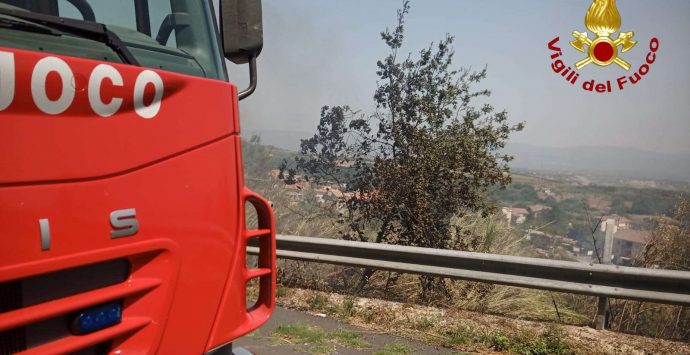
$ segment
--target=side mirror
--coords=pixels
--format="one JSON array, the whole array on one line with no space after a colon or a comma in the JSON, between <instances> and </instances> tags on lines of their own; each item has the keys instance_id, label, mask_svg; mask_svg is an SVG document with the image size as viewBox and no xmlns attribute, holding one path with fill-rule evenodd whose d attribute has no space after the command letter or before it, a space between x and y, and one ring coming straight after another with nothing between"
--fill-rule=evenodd
<instances>
[{"instance_id":1,"label":"side mirror","mask_svg":"<svg viewBox=\"0 0 690 355\"><path fill-rule=\"evenodd\" d=\"M257 81L256 68L256 59L262 50L263 44L262 12L261 5L261 0L220 0L220 14L222 39L224 56L235 64L242 64L249 63L250 75L250 86L246 89L238 94L240 100L250 95L256 88Z\"/></svg>"}]
</instances>

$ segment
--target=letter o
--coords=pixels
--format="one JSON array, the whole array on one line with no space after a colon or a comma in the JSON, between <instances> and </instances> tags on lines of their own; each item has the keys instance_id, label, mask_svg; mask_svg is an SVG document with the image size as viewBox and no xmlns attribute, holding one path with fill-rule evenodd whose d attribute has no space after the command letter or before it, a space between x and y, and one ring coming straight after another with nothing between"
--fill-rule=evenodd
<instances>
[{"instance_id":1,"label":"letter o","mask_svg":"<svg viewBox=\"0 0 690 355\"><path fill-rule=\"evenodd\" d=\"M123 86L123 79L119 72L113 67L107 64L99 64L92 72L88 84L88 97L92 110L101 117L109 117L116 113L121 107L123 100L122 98L112 98L110 103L104 103L101 99L101 90L103 79L108 78L114 86Z\"/></svg>"},{"instance_id":2,"label":"letter o","mask_svg":"<svg viewBox=\"0 0 690 355\"><path fill-rule=\"evenodd\" d=\"M68 64L60 58L54 57L45 57L37 62L34 68L31 81L31 91L34 102L39 109L46 114L55 115L62 113L71 105L75 95L74 75ZM49 73L55 72L60 76L62 83L62 92L60 96L57 100L50 100L47 95L46 86L46 80Z\"/></svg>"},{"instance_id":3,"label":"letter o","mask_svg":"<svg viewBox=\"0 0 690 355\"><path fill-rule=\"evenodd\" d=\"M160 109L164 88L162 79L156 72L149 70L143 70L138 76L136 80L133 95L135 112L143 118L150 119L157 115ZM154 85L155 93L153 101L147 106L144 103L144 97L145 89L148 84Z\"/></svg>"},{"instance_id":4,"label":"letter o","mask_svg":"<svg viewBox=\"0 0 690 355\"><path fill-rule=\"evenodd\" d=\"M638 70L638 71L640 74L641 75L646 75L649 71L649 65L647 64L642 64Z\"/></svg>"},{"instance_id":5,"label":"letter o","mask_svg":"<svg viewBox=\"0 0 690 355\"><path fill-rule=\"evenodd\" d=\"M659 46L659 40L655 37L653 37L650 42L650 49L652 52L656 52L658 50Z\"/></svg>"}]
</instances>

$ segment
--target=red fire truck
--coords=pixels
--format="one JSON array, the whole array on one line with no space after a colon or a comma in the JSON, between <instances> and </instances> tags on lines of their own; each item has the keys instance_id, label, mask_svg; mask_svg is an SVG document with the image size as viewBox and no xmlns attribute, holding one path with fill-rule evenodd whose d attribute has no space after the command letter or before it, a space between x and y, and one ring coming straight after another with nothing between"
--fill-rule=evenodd
<instances>
[{"instance_id":1,"label":"red fire truck","mask_svg":"<svg viewBox=\"0 0 690 355\"><path fill-rule=\"evenodd\" d=\"M232 340L257 328L267 320L274 307L275 273L274 216L266 200L244 187L241 156L238 100L250 94L256 86L256 57L262 49L261 9L259 0L220 0L220 31L217 27L213 2L207 0L0 0L0 353L45 354L151 353L175 354L228 353ZM249 63L251 87L240 92L228 81L224 57L238 64ZM246 246L249 239L257 240L261 250L256 266L246 264ZM245 223L245 205L257 210L259 227L248 229ZM247 299L247 284L258 279L258 298Z\"/></svg>"}]
</instances>

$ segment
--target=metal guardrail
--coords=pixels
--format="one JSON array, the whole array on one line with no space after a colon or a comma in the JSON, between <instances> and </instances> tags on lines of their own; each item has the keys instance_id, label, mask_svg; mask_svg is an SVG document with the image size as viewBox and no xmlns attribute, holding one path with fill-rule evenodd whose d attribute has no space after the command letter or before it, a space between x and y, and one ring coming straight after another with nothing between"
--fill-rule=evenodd
<instances>
[{"instance_id":1,"label":"metal guardrail","mask_svg":"<svg viewBox=\"0 0 690 355\"><path fill-rule=\"evenodd\" d=\"M282 258L352 266L407 273L420 274L554 291L671 304L690 305L690 272L639 268L512 256L371 243L298 236L277 235L277 257ZM249 254L258 254L258 248L251 245L246 249Z\"/></svg>"}]
</instances>

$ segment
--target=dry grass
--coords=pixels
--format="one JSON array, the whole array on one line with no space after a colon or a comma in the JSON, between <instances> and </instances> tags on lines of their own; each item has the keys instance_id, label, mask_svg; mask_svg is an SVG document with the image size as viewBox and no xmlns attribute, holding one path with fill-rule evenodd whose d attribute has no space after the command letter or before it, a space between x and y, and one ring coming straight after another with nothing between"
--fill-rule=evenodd
<instances>
[{"instance_id":1,"label":"dry grass","mask_svg":"<svg viewBox=\"0 0 690 355\"><path fill-rule=\"evenodd\" d=\"M643 337L607 331L597 331L588 327L565 325L559 325L553 322L540 322L474 312L452 308L443 308L388 301L301 289L284 289L278 301L280 306L316 313L322 313L356 325L462 351L483 353L502 352L521 354L612 354L616 353L631 354L664 353L669 354L690 352L690 344Z\"/></svg>"},{"instance_id":2,"label":"dry grass","mask_svg":"<svg viewBox=\"0 0 690 355\"><path fill-rule=\"evenodd\" d=\"M332 238L341 234L342 226L337 223L337 214L326 206L318 202L313 192L309 191L285 189L282 181L258 179L248 179L251 188L269 200L272 204L276 222L276 229L279 234L296 235L304 235L316 237ZM255 210L248 203L247 208L246 223L249 228L255 228L257 224L257 218Z\"/></svg>"},{"instance_id":3,"label":"dry grass","mask_svg":"<svg viewBox=\"0 0 690 355\"><path fill-rule=\"evenodd\" d=\"M326 331L317 326L312 326L299 323L292 324L278 325L271 335L275 338L281 339L288 342L298 344L309 344L311 353L320 353L324 350L331 350L331 345L337 345L348 348L361 349L371 347L359 333L341 329L333 331ZM327 352L329 355L332 351Z\"/></svg>"},{"instance_id":4,"label":"dry grass","mask_svg":"<svg viewBox=\"0 0 690 355\"><path fill-rule=\"evenodd\" d=\"M590 325L595 312L596 302L593 297L553 293L471 282L434 279L431 292L423 293L418 276L376 271L361 290L357 288L362 274L362 269L322 264L280 260L278 280L283 286L350 295L353 300L357 300L361 297L391 301L403 302L412 306L435 306L450 312L472 311L505 316L517 319L546 321L572 325ZM284 234L305 235L334 238L344 230L337 222L337 216L320 204L308 192L304 192L297 206L280 182L259 180L253 182L252 188L274 202L278 233ZM681 307L657 305L628 301L614 300L611 304L613 330L670 338L690 339L690 310ZM453 243L456 249L510 255L529 255L521 236L504 223L491 218L479 218L475 216L467 216L453 220L456 231ZM678 231L677 225L666 224L659 232L660 239L667 240L669 235L687 236L686 229ZM677 242L658 243L664 247L663 252L672 253ZM256 217L249 214L248 224L256 223ZM352 306L348 312L354 312L354 301ZM665 256L662 260L675 260ZM422 320L418 327L424 328Z\"/></svg>"}]
</instances>

